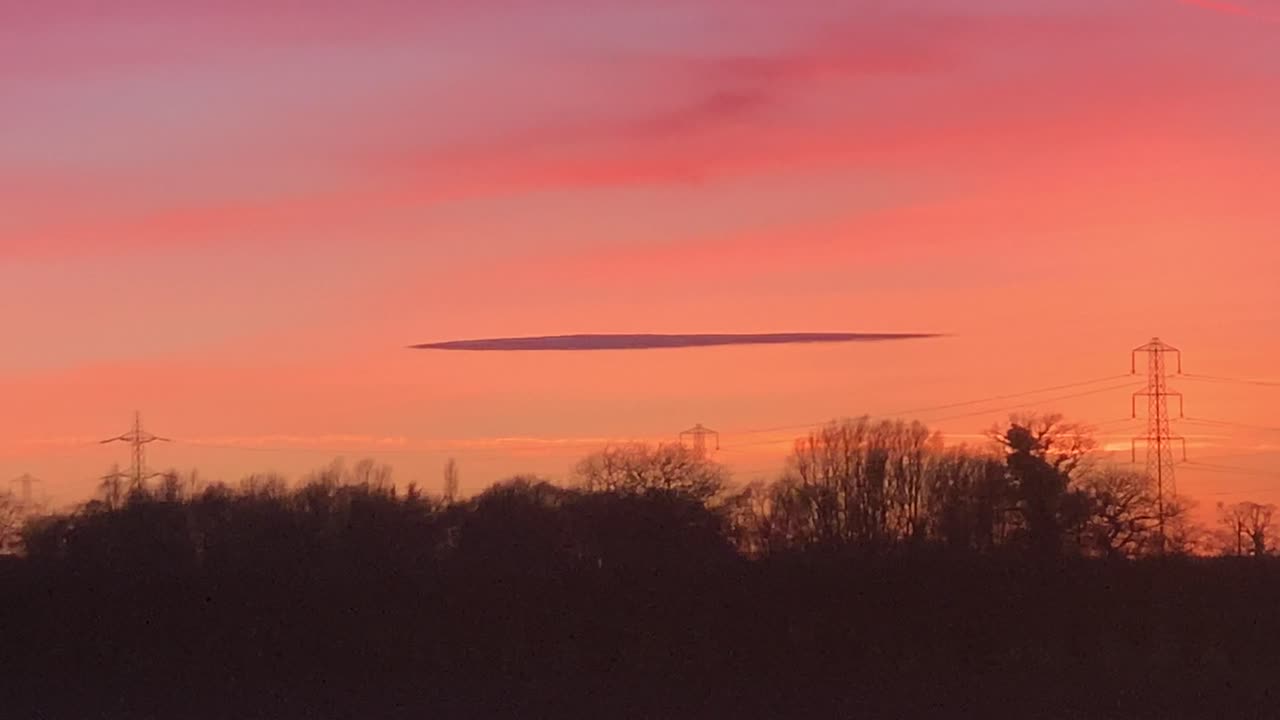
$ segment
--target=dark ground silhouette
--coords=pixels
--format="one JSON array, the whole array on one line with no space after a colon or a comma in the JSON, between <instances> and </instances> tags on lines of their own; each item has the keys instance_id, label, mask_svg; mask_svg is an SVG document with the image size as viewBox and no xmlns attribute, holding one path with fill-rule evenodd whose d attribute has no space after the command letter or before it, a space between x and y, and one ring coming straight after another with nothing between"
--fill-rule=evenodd
<instances>
[{"instance_id":1,"label":"dark ground silhouette","mask_svg":"<svg viewBox=\"0 0 1280 720\"><path fill-rule=\"evenodd\" d=\"M451 503L390 485L389 473L370 465L328 469L291 490L275 477L252 477L235 491L219 485L193 490L174 480L93 502L73 513L35 519L24 533L24 556L0 556L0 716L17 718L806 717L1259 718L1280 716L1280 564L1274 557L1145 557L1149 541L1114 546L1117 480L1087 483L1063 426L1028 423L1002 432L1003 455L940 453L911 425L837 424L798 447L789 477L767 488L713 492L718 469L677 449L618 448L583 461L581 489L565 489L527 477L500 484L468 501ZM839 457L864 459L839 473L818 472ZM1149 536L1140 509L1123 521ZM921 437L918 466L909 437Z\"/></svg>"}]
</instances>

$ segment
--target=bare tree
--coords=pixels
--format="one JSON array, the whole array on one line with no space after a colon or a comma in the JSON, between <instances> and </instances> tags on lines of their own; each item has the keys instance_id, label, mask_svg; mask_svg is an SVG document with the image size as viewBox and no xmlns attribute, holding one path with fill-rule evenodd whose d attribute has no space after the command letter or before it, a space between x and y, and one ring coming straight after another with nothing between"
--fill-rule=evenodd
<instances>
[{"instance_id":1,"label":"bare tree","mask_svg":"<svg viewBox=\"0 0 1280 720\"><path fill-rule=\"evenodd\" d=\"M160 479L155 494L157 498L163 502L172 503L181 501L184 497L184 486L176 470L170 470L161 474Z\"/></svg>"},{"instance_id":2,"label":"bare tree","mask_svg":"<svg viewBox=\"0 0 1280 720\"><path fill-rule=\"evenodd\" d=\"M787 512L784 524L790 533L808 534L808 542L832 545L848 544L879 545L906 539L923 540L929 529L927 514L932 506L930 473L937 458L942 454L941 438L919 423L896 421L875 422L865 418L830 423L796 442L784 480L775 486L771 503L775 512Z\"/></svg>"},{"instance_id":3,"label":"bare tree","mask_svg":"<svg viewBox=\"0 0 1280 720\"><path fill-rule=\"evenodd\" d=\"M757 482L750 485L726 499L722 506L729 511L730 526L735 529L739 546L746 555L755 556L801 547L814 541L812 504L806 496L806 491L796 485L794 478L784 478L772 483Z\"/></svg>"},{"instance_id":4,"label":"bare tree","mask_svg":"<svg viewBox=\"0 0 1280 720\"><path fill-rule=\"evenodd\" d=\"M454 458L449 458L444 466L443 477L443 500L445 504L452 504L455 502L459 487L459 474L457 464Z\"/></svg>"},{"instance_id":5,"label":"bare tree","mask_svg":"<svg viewBox=\"0 0 1280 720\"><path fill-rule=\"evenodd\" d=\"M1149 547L1160 522L1155 484L1149 476L1121 468L1107 467L1099 471L1085 474L1080 484L1089 499L1090 513L1085 532L1087 546L1097 553L1109 557L1130 556L1138 554Z\"/></svg>"},{"instance_id":6,"label":"bare tree","mask_svg":"<svg viewBox=\"0 0 1280 720\"><path fill-rule=\"evenodd\" d=\"M1165 520L1165 550L1166 554L1185 555L1193 555L1205 552L1211 552L1209 533L1193 516L1197 504L1193 499L1178 495L1167 499L1164 504Z\"/></svg>"},{"instance_id":7,"label":"bare tree","mask_svg":"<svg viewBox=\"0 0 1280 720\"><path fill-rule=\"evenodd\" d=\"M12 552L18 542L26 516L20 500L12 492L4 491L0 493L0 553Z\"/></svg>"},{"instance_id":8,"label":"bare tree","mask_svg":"<svg viewBox=\"0 0 1280 720\"><path fill-rule=\"evenodd\" d=\"M635 443L622 445L612 445L581 460L573 473L586 490L593 492L610 492L628 494L639 494L655 490L681 493L705 502L719 494L728 483L728 470L721 464L703 457L693 450L678 444L661 444L656 446Z\"/></svg>"},{"instance_id":9,"label":"bare tree","mask_svg":"<svg viewBox=\"0 0 1280 720\"><path fill-rule=\"evenodd\" d=\"M1218 504L1220 522L1226 529L1236 555L1250 554L1259 557L1267 554L1274 549L1271 534L1271 528L1276 508L1273 504L1260 504L1252 502L1241 502L1231 505ZM1233 548L1229 544L1228 553Z\"/></svg>"},{"instance_id":10,"label":"bare tree","mask_svg":"<svg viewBox=\"0 0 1280 720\"><path fill-rule=\"evenodd\" d=\"M941 435L931 432L922 423L884 422L877 427L877 435L887 448L890 483L890 522L893 533L900 537L916 540L923 539L927 530L925 519L926 494L929 488L928 477L932 460L942 453Z\"/></svg>"},{"instance_id":11,"label":"bare tree","mask_svg":"<svg viewBox=\"0 0 1280 720\"><path fill-rule=\"evenodd\" d=\"M347 474L344 460L340 457L335 459L327 466L311 472L303 478L303 485L331 488L336 488L342 485Z\"/></svg>"},{"instance_id":12,"label":"bare tree","mask_svg":"<svg viewBox=\"0 0 1280 720\"><path fill-rule=\"evenodd\" d=\"M949 547L986 551L1001 543L1009 532L1010 518L1016 510L1012 505L1004 463L993 453L958 447L936 454L929 470L928 515L931 536Z\"/></svg>"},{"instance_id":13,"label":"bare tree","mask_svg":"<svg viewBox=\"0 0 1280 720\"><path fill-rule=\"evenodd\" d=\"M390 465L384 463L380 464L369 458L365 458L356 463L351 469L346 478L347 484L355 486L359 486L378 491L389 491L392 487L391 483L393 471Z\"/></svg>"},{"instance_id":14,"label":"bare tree","mask_svg":"<svg viewBox=\"0 0 1280 720\"><path fill-rule=\"evenodd\" d=\"M1077 471L1086 469L1091 454L1098 445L1084 425L1066 421L1061 414L1016 413L1010 416L1008 427L996 426L989 431L989 435L1002 449L1009 450L1012 438L1011 431L1015 430L1026 435L1034 454L1042 459L1069 481Z\"/></svg>"},{"instance_id":15,"label":"bare tree","mask_svg":"<svg viewBox=\"0 0 1280 720\"><path fill-rule=\"evenodd\" d=\"M791 490L791 498L779 498L780 504L806 508L811 521L811 540L824 545L842 544L856 540L869 541L883 534L885 523L885 464L887 457L880 447L873 451L869 447L870 421L866 418L831 423L797 441L788 462L788 472L779 490Z\"/></svg>"},{"instance_id":16,"label":"bare tree","mask_svg":"<svg viewBox=\"0 0 1280 720\"><path fill-rule=\"evenodd\" d=\"M107 510L114 510L122 506L125 496L124 482L127 476L120 469L119 464L113 464L109 472L101 478L98 488L102 496L102 500Z\"/></svg>"},{"instance_id":17,"label":"bare tree","mask_svg":"<svg viewBox=\"0 0 1280 720\"><path fill-rule=\"evenodd\" d=\"M288 491L288 486L284 477L276 473L253 473L241 479L239 486L240 494L247 497L266 498L273 498L277 499L285 497Z\"/></svg>"}]
</instances>

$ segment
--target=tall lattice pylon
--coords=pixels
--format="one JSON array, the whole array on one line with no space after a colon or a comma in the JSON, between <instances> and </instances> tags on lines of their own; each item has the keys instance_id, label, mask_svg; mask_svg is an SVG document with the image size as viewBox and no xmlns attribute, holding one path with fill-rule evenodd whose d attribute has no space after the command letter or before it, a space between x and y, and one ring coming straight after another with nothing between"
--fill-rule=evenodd
<instances>
[{"instance_id":1,"label":"tall lattice pylon","mask_svg":"<svg viewBox=\"0 0 1280 720\"><path fill-rule=\"evenodd\" d=\"M14 478L12 482L20 487L21 491L20 499L24 508L31 508L33 504L33 496L32 489L33 485L43 481L29 474L25 474L19 477Z\"/></svg>"},{"instance_id":2,"label":"tall lattice pylon","mask_svg":"<svg viewBox=\"0 0 1280 720\"><path fill-rule=\"evenodd\" d=\"M698 458L705 458L707 455L708 444L707 442L709 438L714 440L714 449L719 451L719 433L706 427L699 423L693 427L680 433L680 440L683 445L686 438L690 438L693 451Z\"/></svg>"},{"instance_id":3,"label":"tall lattice pylon","mask_svg":"<svg viewBox=\"0 0 1280 720\"><path fill-rule=\"evenodd\" d=\"M1165 524L1168 501L1176 496L1173 450L1174 443L1181 443L1183 459L1187 459L1185 439L1172 433L1168 402L1170 396L1178 399L1179 417L1183 417L1183 395L1179 392L1170 390L1167 381L1168 368L1165 356L1172 354L1176 359L1177 374L1182 374L1182 361L1180 351L1157 338L1131 351L1131 372L1136 374L1138 370L1138 354L1146 354L1147 388L1132 394L1132 414L1136 419L1138 398L1146 397L1148 426L1144 436L1134 438L1132 444L1132 461L1136 462L1136 450L1139 442L1146 444L1146 473L1155 480L1157 487L1157 512L1159 552L1165 551Z\"/></svg>"},{"instance_id":4,"label":"tall lattice pylon","mask_svg":"<svg viewBox=\"0 0 1280 720\"><path fill-rule=\"evenodd\" d=\"M135 422L131 431L119 436L100 441L103 444L118 442L130 443L132 450L132 463L128 477L131 483L130 490L136 490L142 488L146 480L160 476L160 473L149 473L146 467L145 446L153 442L171 442L168 438L159 437L143 430L140 412L135 412Z\"/></svg>"}]
</instances>

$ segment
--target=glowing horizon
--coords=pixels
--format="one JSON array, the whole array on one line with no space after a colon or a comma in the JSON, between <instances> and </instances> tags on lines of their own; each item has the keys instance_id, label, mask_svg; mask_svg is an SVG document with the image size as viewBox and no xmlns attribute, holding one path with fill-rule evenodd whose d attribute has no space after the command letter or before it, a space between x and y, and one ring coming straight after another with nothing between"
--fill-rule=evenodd
<instances>
[{"instance_id":1,"label":"glowing horizon","mask_svg":"<svg viewBox=\"0 0 1280 720\"><path fill-rule=\"evenodd\" d=\"M153 432L203 442L153 449L152 462L232 481L251 470L303 473L339 450L385 452L403 478L433 484L448 453L459 453L465 491L523 470L564 477L583 438L664 438L698 421L727 433L950 404L1127 373L1130 349L1156 334L1183 349L1189 373L1274 380L1280 330L1276 327L1280 161L1280 25L1260 0L1053 0L1037 3L941 0L884 8L828 0L656 3L606 2L361 4L175 3L140 0L82 13L35 2L5 9L0 34L0 323L6 343L0 358L0 480L31 472L57 501L84 499L119 451L62 442L119 432L138 408ZM1279 460L1272 387L1177 378L1192 418L1179 430L1229 471L1185 468L1178 483L1204 500L1267 488ZM531 337L562 327L586 334L698 333L712 327L750 334L790 328L931 328L948 334L925 342L716 347L670 353L408 353L406 331L439 338ZM1126 389L1043 402L1043 407L1099 426L1113 445L1133 434ZM745 481L775 473L788 446L783 433L742 434L722 456ZM921 416L957 438L980 434L1014 401ZM509 437L542 437L553 450L511 456Z\"/></svg>"}]
</instances>

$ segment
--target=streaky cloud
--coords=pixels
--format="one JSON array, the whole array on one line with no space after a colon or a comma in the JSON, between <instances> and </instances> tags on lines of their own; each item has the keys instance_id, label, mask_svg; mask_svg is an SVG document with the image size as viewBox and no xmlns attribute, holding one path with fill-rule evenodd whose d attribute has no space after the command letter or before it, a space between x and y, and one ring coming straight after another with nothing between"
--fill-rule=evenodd
<instances>
[{"instance_id":1,"label":"streaky cloud","mask_svg":"<svg viewBox=\"0 0 1280 720\"><path fill-rule=\"evenodd\" d=\"M1180 0L1181 4L1239 17L1247 17L1274 23L1280 21L1280 14L1267 14L1228 0Z\"/></svg>"},{"instance_id":2,"label":"streaky cloud","mask_svg":"<svg viewBox=\"0 0 1280 720\"><path fill-rule=\"evenodd\" d=\"M526 351L586 351L671 349L730 346L873 342L897 341L941 337L935 333L856 333L811 332L803 333L703 334L580 334L526 337L459 340L412 345L411 349L465 351L511 352Z\"/></svg>"}]
</instances>

